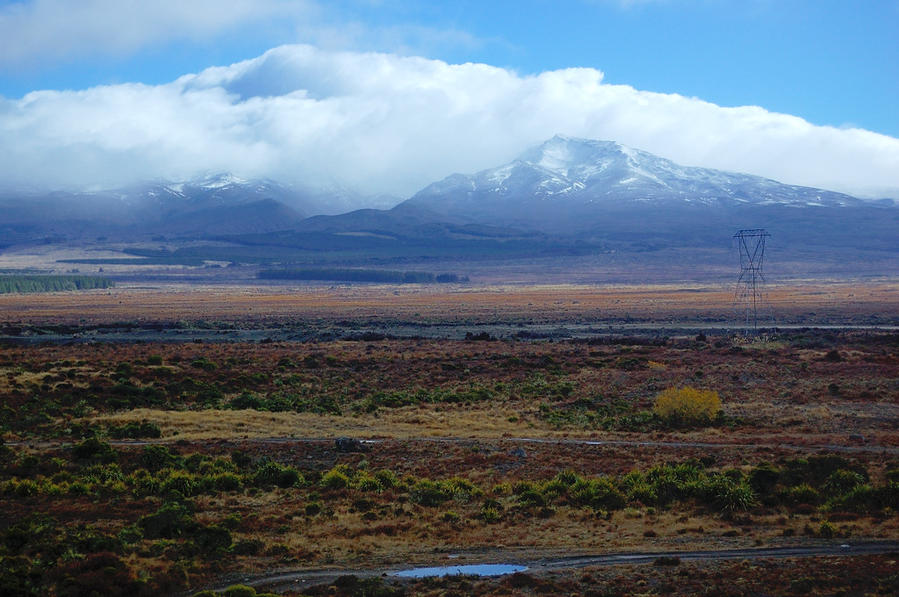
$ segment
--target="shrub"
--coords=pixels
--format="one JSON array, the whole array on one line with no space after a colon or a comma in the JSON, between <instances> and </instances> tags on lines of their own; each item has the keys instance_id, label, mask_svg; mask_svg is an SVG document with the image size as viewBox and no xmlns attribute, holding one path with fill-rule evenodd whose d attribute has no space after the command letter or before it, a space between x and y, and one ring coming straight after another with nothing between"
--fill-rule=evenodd
<instances>
[{"instance_id":1,"label":"shrub","mask_svg":"<svg viewBox=\"0 0 899 597\"><path fill-rule=\"evenodd\" d=\"M333 469L323 475L320 481L320 485L326 489L335 490L344 489L350 485L350 479L345 473L339 470Z\"/></svg>"},{"instance_id":2,"label":"shrub","mask_svg":"<svg viewBox=\"0 0 899 597\"><path fill-rule=\"evenodd\" d=\"M623 508L627 500L610 479L603 477L599 478L580 480L574 483L570 489L570 495L573 502L578 505L591 507L595 510L614 510Z\"/></svg>"},{"instance_id":3,"label":"shrub","mask_svg":"<svg viewBox=\"0 0 899 597\"><path fill-rule=\"evenodd\" d=\"M745 511L751 508L756 502L755 495L751 487L743 483L737 483L722 477L715 482L712 497L714 504L722 511L726 513L731 513L737 511Z\"/></svg>"},{"instance_id":4,"label":"shrub","mask_svg":"<svg viewBox=\"0 0 899 597\"><path fill-rule=\"evenodd\" d=\"M216 491L235 491L241 488L242 481L240 476L234 473L228 472L223 472L210 477L211 485Z\"/></svg>"},{"instance_id":5,"label":"shrub","mask_svg":"<svg viewBox=\"0 0 899 597\"><path fill-rule=\"evenodd\" d=\"M460 502L467 502L473 497L479 497L483 492L469 480L458 477L453 477L440 483L443 488L450 493L453 499Z\"/></svg>"},{"instance_id":6,"label":"shrub","mask_svg":"<svg viewBox=\"0 0 899 597\"><path fill-rule=\"evenodd\" d=\"M291 487L302 483L303 479L297 470L292 467L284 466L272 461L264 461L257 469L253 477L254 484L258 486L269 486L274 485L284 488Z\"/></svg>"},{"instance_id":7,"label":"shrub","mask_svg":"<svg viewBox=\"0 0 899 597\"><path fill-rule=\"evenodd\" d=\"M306 504L304 511L307 516L314 516L318 514L322 511L322 506L321 502L315 501Z\"/></svg>"},{"instance_id":8,"label":"shrub","mask_svg":"<svg viewBox=\"0 0 899 597\"><path fill-rule=\"evenodd\" d=\"M145 446L141 455L141 464L147 469L151 471L157 471L169 467L174 467L179 464L181 459L178 455L171 452L168 447L160 445Z\"/></svg>"},{"instance_id":9,"label":"shrub","mask_svg":"<svg viewBox=\"0 0 899 597\"><path fill-rule=\"evenodd\" d=\"M138 526L143 530L144 536L151 539L164 538L174 538L180 536L193 527L194 523L192 519L190 510L184 505L177 503L165 503L155 513L141 517L138 522Z\"/></svg>"},{"instance_id":10,"label":"shrub","mask_svg":"<svg viewBox=\"0 0 899 597\"><path fill-rule=\"evenodd\" d=\"M384 489L388 489L396 487L399 485L399 479L393 471L386 469L382 469L375 473L375 478L383 490Z\"/></svg>"},{"instance_id":11,"label":"shrub","mask_svg":"<svg viewBox=\"0 0 899 597\"><path fill-rule=\"evenodd\" d=\"M481 510L481 516L487 524L494 524L500 522L502 515L499 504L493 500L486 501Z\"/></svg>"},{"instance_id":12,"label":"shrub","mask_svg":"<svg viewBox=\"0 0 899 597\"><path fill-rule=\"evenodd\" d=\"M382 488L380 484L376 478L366 475L357 477L355 484L356 489L365 492L379 492Z\"/></svg>"},{"instance_id":13,"label":"shrub","mask_svg":"<svg viewBox=\"0 0 899 597\"><path fill-rule=\"evenodd\" d=\"M843 495L850 491L856 487L865 483L865 478L860 474L856 472L843 469L839 469L830 475L824 485L824 489L831 495Z\"/></svg>"},{"instance_id":14,"label":"shrub","mask_svg":"<svg viewBox=\"0 0 899 597\"><path fill-rule=\"evenodd\" d=\"M417 482L410 491L410 499L414 502L423 506L432 507L437 506L446 501L452 498L452 493L441 484L425 479Z\"/></svg>"},{"instance_id":15,"label":"shrub","mask_svg":"<svg viewBox=\"0 0 899 597\"><path fill-rule=\"evenodd\" d=\"M232 585L225 589L222 594L226 597L257 597L257 593L254 588L246 585Z\"/></svg>"},{"instance_id":16,"label":"shrub","mask_svg":"<svg viewBox=\"0 0 899 597\"><path fill-rule=\"evenodd\" d=\"M256 555L262 551L265 546L263 541L256 539L244 539L234 544L232 548L232 552L239 555Z\"/></svg>"},{"instance_id":17,"label":"shrub","mask_svg":"<svg viewBox=\"0 0 899 597\"><path fill-rule=\"evenodd\" d=\"M93 460L107 463L117 461L117 453L109 444L94 437L90 437L75 445L72 454L76 460Z\"/></svg>"},{"instance_id":18,"label":"shrub","mask_svg":"<svg viewBox=\"0 0 899 597\"><path fill-rule=\"evenodd\" d=\"M230 532L226 529L219 526L212 525L200 527L193 535L195 543L203 553L211 553L228 549L232 543L232 538Z\"/></svg>"},{"instance_id":19,"label":"shrub","mask_svg":"<svg viewBox=\"0 0 899 597\"><path fill-rule=\"evenodd\" d=\"M156 424L151 422L143 421L139 423L135 422L130 422L122 426L111 426L108 430L110 437L117 439L122 439L159 438L162 434L160 427Z\"/></svg>"},{"instance_id":20,"label":"shrub","mask_svg":"<svg viewBox=\"0 0 899 597\"><path fill-rule=\"evenodd\" d=\"M884 508L899 509L899 483L890 482L883 486L875 487L868 484L857 485L842 498L837 501L838 504L850 510L871 512L880 510Z\"/></svg>"},{"instance_id":21,"label":"shrub","mask_svg":"<svg viewBox=\"0 0 899 597\"><path fill-rule=\"evenodd\" d=\"M244 392L230 401L228 406L232 409L237 410L246 410L250 409L255 410L264 410L263 400L258 396L249 392Z\"/></svg>"},{"instance_id":22,"label":"shrub","mask_svg":"<svg viewBox=\"0 0 899 597\"><path fill-rule=\"evenodd\" d=\"M518 494L518 504L524 507L546 507L547 501L543 494L535 489L528 489Z\"/></svg>"},{"instance_id":23,"label":"shrub","mask_svg":"<svg viewBox=\"0 0 899 597\"><path fill-rule=\"evenodd\" d=\"M143 538L143 534L140 528L135 525L124 527L118 534L118 539L124 544L133 544L138 542Z\"/></svg>"},{"instance_id":24,"label":"shrub","mask_svg":"<svg viewBox=\"0 0 899 597\"><path fill-rule=\"evenodd\" d=\"M836 530L832 524L827 521L823 521L819 527L817 535L823 538L832 538L836 535Z\"/></svg>"},{"instance_id":25,"label":"shrub","mask_svg":"<svg viewBox=\"0 0 899 597\"><path fill-rule=\"evenodd\" d=\"M753 490L760 494L765 495L770 494L774 489L780 478L780 471L768 463L762 463L750 470L749 479L749 483Z\"/></svg>"},{"instance_id":26,"label":"shrub","mask_svg":"<svg viewBox=\"0 0 899 597\"><path fill-rule=\"evenodd\" d=\"M787 503L794 504L808 504L813 505L818 503L820 499L820 495L817 490L805 483L784 490L781 494L782 499Z\"/></svg>"},{"instance_id":27,"label":"shrub","mask_svg":"<svg viewBox=\"0 0 899 597\"><path fill-rule=\"evenodd\" d=\"M198 488L194 476L189 473L181 471L174 471L162 484L161 488L164 494L173 493L173 492L185 497L189 497L198 493Z\"/></svg>"},{"instance_id":28,"label":"shrub","mask_svg":"<svg viewBox=\"0 0 899 597\"><path fill-rule=\"evenodd\" d=\"M133 577L126 564L115 554L107 552L100 552L71 562L58 572L62 578L55 593L61 597L73 597L85 595L106 595L111 596L136 594L141 586Z\"/></svg>"},{"instance_id":29,"label":"shrub","mask_svg":"<svg viewBox=\"0 0 899 597\"><path fill-rule=\"evenodd\" d=\"M721 403L718 393L712 390L702 390L686 386L681 388L667 388L657 395L654 403L653 412L670 424L681 425L707 424L712 422L719 414L721 410Z\"/></svg>"},{"instance_id":30,"label":"shrub","mask_svg":"<svg viewBox=\"0 0 899 597\"><path fill-rule=\"evenodd\" d=\"M202 357L191 362L191 366L195 368L201 369L207 371L213 371L218 367L214 362L210 361L204 357Z\"/></svg>"}]
</instances>

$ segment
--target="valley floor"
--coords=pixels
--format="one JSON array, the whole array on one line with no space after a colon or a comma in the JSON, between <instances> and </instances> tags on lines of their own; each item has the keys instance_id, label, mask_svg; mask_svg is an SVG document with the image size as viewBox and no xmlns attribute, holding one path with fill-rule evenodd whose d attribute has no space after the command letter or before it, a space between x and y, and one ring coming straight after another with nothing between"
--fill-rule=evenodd
<instances>
[{"instance_id":1,"label":"valley floor","mask_svg":"<svg viewBox=\"0 0 899 597\"><path fill-rule=\"evenodd\" d=\"M0 447L0 594L178 594L248 582L257 589L308 595L581 594L891 594L899 590L895 559L899 541L899 346L897 284L851 285L814 283L771 288L780 317L799 327L746 336L722 329L733 322L728 288L542 286L450 287L119 288L81 293L0 296L0 401L3 443ZM407 580L382 575L405 567L504 562L529 564L529 570L504 577ZM687 386L715 391L722 409L709 419L675 419L655 407L660 391ZM692 559L697 551L777 549L799 547L789 558L776 550ZM618 553L650 553L654 556L614 566L593 557ZM382 333L401 329L452 329L444 337ZM310 341L283 341L277 331L315 330ZM156 341L173 330L197 332L186 341ZM644 327L627 335L608 330L628 322ZM261 341L233 341L256 329ZM581 325L582 338L564 331Z\"/></svg>"}]
</instances>

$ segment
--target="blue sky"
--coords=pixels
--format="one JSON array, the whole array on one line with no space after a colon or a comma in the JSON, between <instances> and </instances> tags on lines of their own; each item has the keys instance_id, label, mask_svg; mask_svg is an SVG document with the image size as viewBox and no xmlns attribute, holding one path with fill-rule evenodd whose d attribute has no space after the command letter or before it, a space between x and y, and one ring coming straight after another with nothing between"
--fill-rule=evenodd
<instances>
[{"instance_id":1,"label":"blue sky","mask_svg":"<svg viewBox=\"0 0 899 597\"><path fill-rule=\"evenodd\" d=\"M310 115L333 124L347 158L367 160L358 177L332 168L318 181L361 188L379 176L402 180L394 185L373 182L365 191L406 193L434 176L497 165L549 133L612 137L684 163L745 171L796 183L834 188L868 196L899 194L899 84L899 0L549 0L424 2L393 0L155 0L0 0L0 128L23 136L0 140L0 157L9 156L6 174L27 178L50 159L72 164L48 175L61 184L87 185L90 178L176 176L242 165L246 174L310 177L278 156L278 150L319 154L322 148L308 140L325 133L307 126ZM435 144L418 133L419 120L436 120L433 134L467 133L467 138L445 140L445 150L422 162L420 144ZM188 117L193 135L168 149L176 156L169 162L152 151L156 130L183 132ZM458 148L493 121L507 143L485 139L483 151L468 152L470 159L457 158ZM539 124L504 122L511 101L540 110ZM289 101L294 107L279 113L279 126L296 127L290 140L258 124ZM381 67L386 80L370 80L365 89L347 78L334 87L334 78ZM201 98L231 124L209 121L199 127L193 108ZM438 87L452 112L442 121L423 102ZM217 100L210 88L173 83L181 76L207 72L198 79L216 78ZM259 160L250 164L208 148L233 143L233 157L250 147ZM364 122L344 111L337 96L357 102L370 117ZM234 77L245 77L242 97L222 100ZM292 82L276 102L266 90L281 78ZM364 140L395 149L392 160L363 146ZM503 89L478 106L478 85ZM491 69L443 67L471 62L487 64ZM211 74L210 67L229 69L227 77ZM116 134L124 126L134 132L128 140ZM396 173L407 161L419 171ZM342 60L339 74L322 70ZM407 114L404 120L392 114L400 105ZM142 118L125 119L140 105ZM417 104L407 91L412 87L421 95ZM35 90L55 90L60 93L27 95ZM851 168L867 163L867 169L852 175ZM795 163L783 160L792 155L807 156ZM242 69L260 69L251 78ZM371 52L383 57L373 66Z\"/></svg>"}]
</instances>

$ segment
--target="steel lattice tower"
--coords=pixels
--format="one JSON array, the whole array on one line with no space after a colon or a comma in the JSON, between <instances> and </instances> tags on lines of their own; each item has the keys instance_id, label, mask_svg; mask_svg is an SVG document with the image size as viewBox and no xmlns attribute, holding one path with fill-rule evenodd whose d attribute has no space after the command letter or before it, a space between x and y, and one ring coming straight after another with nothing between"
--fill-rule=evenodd
<instances>
[{"instance_id":1,"label":"steel lattice tower","mask_svg":"<svg viewBox=\"0 0 899 597\"><path fill-rule=\"evenodd\" d=\"M767 305L767 299L765 293L765 282L763 274L763 264L766 242L770 235L765 229L746 229L738 231L733 237L739 247L741 272L738 280L734 298L734 304L741 316L745 318L746 329L757 330L759 311L764 309Z\"/></svg>"}]
</instances>

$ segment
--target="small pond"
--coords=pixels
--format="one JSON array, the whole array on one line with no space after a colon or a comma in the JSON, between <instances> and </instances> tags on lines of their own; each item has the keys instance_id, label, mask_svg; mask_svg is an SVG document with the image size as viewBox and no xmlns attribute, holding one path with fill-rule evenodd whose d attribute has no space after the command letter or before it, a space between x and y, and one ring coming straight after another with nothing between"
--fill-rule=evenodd
<instances>
[{"instance_id":1,"label":"small pond","mask_svg":"<svg viewBox=\"0 0 899 597\"><path fill-rule=\"evenodd\" d=\"M433 567L427 567L404 570L394 573L396 577L415 578L440 577L455 575L469 575L486 577L493 576L498 576L527 570L526 566L507 564L475 564L473 565L464 565Z\"/></svg>"}]
</instances>

